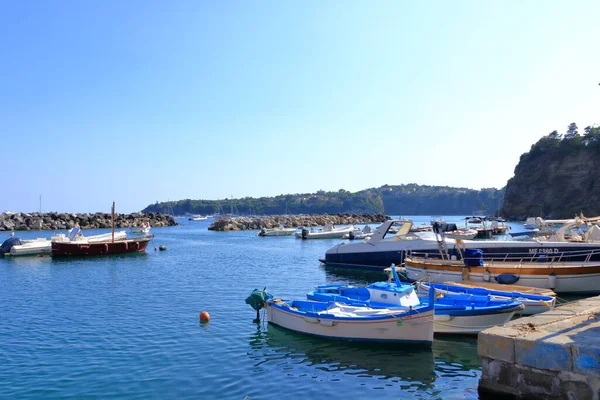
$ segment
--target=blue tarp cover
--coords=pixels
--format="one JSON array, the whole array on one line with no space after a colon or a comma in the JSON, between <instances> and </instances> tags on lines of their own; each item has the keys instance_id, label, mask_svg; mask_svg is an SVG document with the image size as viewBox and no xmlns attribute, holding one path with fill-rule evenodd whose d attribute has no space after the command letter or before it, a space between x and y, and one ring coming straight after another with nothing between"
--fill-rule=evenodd
<instances>
[{"instance_id":1,"label":"blue tarp cover","mask_svg":"<svg viewBox=\"0 0 600 400\"><path fill-rule=\"evenodd\" d=\"M466 266L482 266L484 265L483 260L483 251L480 249L465 249L464 256L464 261Z\"/></svg>"}]
</instances>

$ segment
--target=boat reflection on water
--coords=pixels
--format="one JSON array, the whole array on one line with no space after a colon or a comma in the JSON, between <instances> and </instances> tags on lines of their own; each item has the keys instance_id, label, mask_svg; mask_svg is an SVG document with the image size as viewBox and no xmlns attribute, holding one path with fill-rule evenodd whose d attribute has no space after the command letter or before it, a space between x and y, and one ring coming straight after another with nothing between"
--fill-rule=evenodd
<instances>
[{"instance_id":1,"label":"boat reflection on water","mask_svg":"<svg viewBox=\"0 0 600 400\"><path fill-rule=\"evenodd\" d=\"M278 370L282 377L308 377L324 381L341 381L347 389L351 390L354 383L364 389L381 389L400 390L409 397L421 397L418 392L446 398L477 399L477 390L476 383L481 373L481 368L477 350L476 338L466 338L458 336L449 336L439 340L435 338L431 348L414 348L398 345L347 342L316 338L292 332L276 326L257 323L257 331L249 338L251 350L247 353L254 363L254 373L267 373L274 379Z\"/></svg>"},{"instance_id":2,"label":"boat reflection on water","mask_svg":"<svg viewBox=\"0 0 600 400\"><path fill-rule=\"evenodd\" d=\"M380 378L398 378L405 383L415 383L419 386L427 385L435 380L434 361L431 349L427 348L412 348L400 345L350 342L316 338L289 331L274 325L269 325L267 331L260 326L250 343L254 351L253 355L257 368L265 363L273 363L288 373L293 373L294 369L298 368L298 373L306 373L306 367L322 372L361 376L370 376Z\"/></svg>"}]
</instances>

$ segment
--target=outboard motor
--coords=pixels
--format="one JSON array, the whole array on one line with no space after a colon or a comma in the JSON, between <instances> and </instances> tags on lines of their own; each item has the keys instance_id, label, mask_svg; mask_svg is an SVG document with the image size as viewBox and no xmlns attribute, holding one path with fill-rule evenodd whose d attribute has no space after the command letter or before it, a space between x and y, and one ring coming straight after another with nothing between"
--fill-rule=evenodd
<instances>
[{"instance_id":1,"label":"outboard motor","mask_svg":"<svg viewBox=\"0 0 600 400\"><path fill-rule=\"evenodd\" d=\"M307 238L309 231L304 227L303 226L301 233L302 239L307 239Z\"/></svg>"},{"instance_id":2,"label":"outboard motor","mask_svg":"<svg viewBox=\"0 0 600 400\"><path fill-rule=\"evenodd\" d=\"M0 247L0 254L4 255L5 254L9 252L14 245L21 245L22 243L20 239L16 237L11 237L4 241Z\"/></svg>"},{"instance_id":3,"label":"outboard motor","mask_svg":"<svg viewBox=\"0 0 600 400\"><path fill-rule=\"evenodd\" d=\"M354 240L355 238L355 236L354 231L350 231L349 234L349 240Z\"/></svg>"}]
</instances>

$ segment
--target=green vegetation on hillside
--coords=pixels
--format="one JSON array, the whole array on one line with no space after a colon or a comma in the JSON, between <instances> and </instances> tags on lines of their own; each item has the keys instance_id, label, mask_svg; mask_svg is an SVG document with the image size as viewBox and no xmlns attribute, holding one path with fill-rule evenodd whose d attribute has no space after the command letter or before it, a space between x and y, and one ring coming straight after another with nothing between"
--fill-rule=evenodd
<instances>
[{"instance_id":1,"label":"green vegetation on hillside","mask_svg":"<svg viewBox=\"0 0 600 400\"><path fill-rule=\"evenodd\" d=\"M579 135L577 124L571 123L564 135L554 131L543 137L531 147L530 151L521 156L513 177L507 182L503 215L519 219L535 216L558 218L568 218L582 212L587 215L600 215L600 177L597 172L600 167L600 127L590 125L584 129L584 135Z\"/></svg>"},{"instance_id":2,"label":"green vegetation on hillside","mask_svg":"<svg viewBox=\"0 0 600 400\"><path fill-rule=\"evenodd\" d=\"M249 215L314 214L361 213L384 213L390 215L469 215L475 212L490 214L496 213L502 202L504 190L490 189L474 190L470 189L410 184L394 186L386 185L381 187L368 189L353 193L343 189L333 192L318 191L317 193L292 194L270 197L215 200L183 200L168 202L158 202L145 208L143 212L165 212L177 215L192 214L223 214L227 213Z\"/></svg>"}]
</instances>

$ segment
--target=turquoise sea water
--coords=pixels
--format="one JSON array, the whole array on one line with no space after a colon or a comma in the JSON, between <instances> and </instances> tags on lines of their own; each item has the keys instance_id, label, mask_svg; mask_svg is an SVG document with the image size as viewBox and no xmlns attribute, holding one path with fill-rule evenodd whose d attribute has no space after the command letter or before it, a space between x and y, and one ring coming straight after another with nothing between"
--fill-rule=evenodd
<instances>
[{"instance_id":1,"label":"turquoise sea water","mask_svg":"<svg viewBox=\"0 0 600 400\"><path fill-rule=\"evenodd\" d=\"M301 298L316 285L331 282L362 284L384 279L384 275L324 268L317 259L340 240L298 240L292 237L257 237L256 231L216 232L206 230L211 220L194 222L181 219L182 226L152 229L155 237L146 254L54 260L50 257L0 258L0 398L32 399L37 398L110 397L129 399L155 398L288 399L325 398L331 399L366 398L476 399L480 367L475 338L437 337L431 349L378 345L363 345L305 337L264 323L254 324L255 312L244 301L254 288L264 288L281 298ZM53 232L17 232L19 238L49 237ZM199 311L208 311L212 318L208 324L199 324ZM429 222L429 217L414 217L416 223ZM167 252L153 251L161 244L167 245ZM1 241L9 236L0 232ZM88 235L106 231L88 231Z\"/></svg>"}]
</instances>

